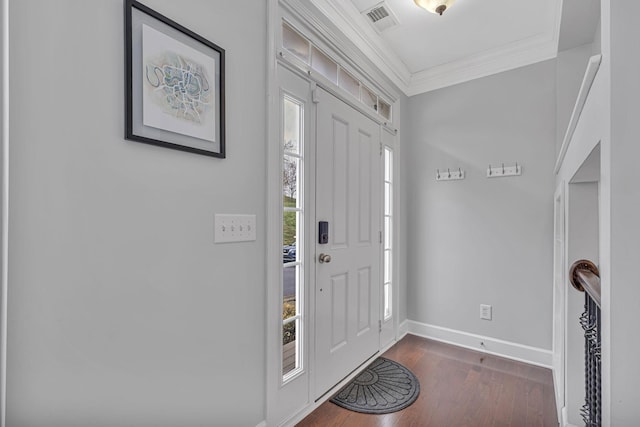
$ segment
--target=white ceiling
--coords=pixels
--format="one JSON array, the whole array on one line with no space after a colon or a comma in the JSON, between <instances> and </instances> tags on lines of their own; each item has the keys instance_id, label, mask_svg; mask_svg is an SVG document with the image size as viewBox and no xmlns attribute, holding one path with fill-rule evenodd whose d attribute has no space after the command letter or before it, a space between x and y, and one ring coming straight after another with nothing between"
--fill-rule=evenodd
<instances>
[{"instance_id":1,"label":"white ceiling","mask_svg":"<svg viewBox=\"0 0 640 427\"><path fill-rule=\"evenodd\" d=\"M383 0L310 0L313 4L371 59L406 95L413 95L552 58L557 55L563 1L559 0L459 0L441 16L430 13L416 6L413 0L384 0L385 6L397 17L399 24L381 32L375 29L363 13L380 4ZM569 3L593 3L594 0L563 0Z\"/></svg>"}]
</instances>

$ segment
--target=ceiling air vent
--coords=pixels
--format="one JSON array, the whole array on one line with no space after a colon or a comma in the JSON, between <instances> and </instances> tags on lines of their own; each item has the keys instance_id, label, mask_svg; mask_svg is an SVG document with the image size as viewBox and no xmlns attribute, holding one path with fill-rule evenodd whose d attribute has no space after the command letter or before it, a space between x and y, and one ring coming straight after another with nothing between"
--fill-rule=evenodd
<instances>
[{"instance_id":1,"label":"ceiling air vent","mask_svg":"<svg viewBox=\"0 0 640 427\"><path fill-rule=\"evenodd\" d=\"M394 26L398 25L398 21L394 14L388 6L384 2L377 5L370 9L363 12L377 31L382 32Z\"/></svg>"},{"instance_id":2,"label":"ceiling air vent","mask_svg":"<svg viewBox=\"0 0 640 427\"><path fill-rule=\"evenodd\" d=\"M380 6L373 9L368 12L367 11L367 15L371 20L374 23L384 18L389 16L389 14L387 10L386 10L384 6Z\"/></svg>"}]
</instances>

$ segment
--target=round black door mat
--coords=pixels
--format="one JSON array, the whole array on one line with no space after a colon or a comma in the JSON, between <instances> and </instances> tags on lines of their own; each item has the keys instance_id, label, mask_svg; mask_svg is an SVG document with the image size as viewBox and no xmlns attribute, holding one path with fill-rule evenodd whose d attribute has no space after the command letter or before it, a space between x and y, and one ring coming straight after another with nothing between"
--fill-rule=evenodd
<instances>
[{"instance_id":1,"label":"round black door mat","mask_svg":"<svg viewBox=\"0 0 640 427\"><path fill-rule=\"evenodd\" d=\"M401 410L412 404L418 397L420 390L419 381L411 371L399 363L383 357L379 357L374 361L362 372L338 392L330 401L344 408L358 412L373 414L383 414Z\"/></svg>"}]
</instances>

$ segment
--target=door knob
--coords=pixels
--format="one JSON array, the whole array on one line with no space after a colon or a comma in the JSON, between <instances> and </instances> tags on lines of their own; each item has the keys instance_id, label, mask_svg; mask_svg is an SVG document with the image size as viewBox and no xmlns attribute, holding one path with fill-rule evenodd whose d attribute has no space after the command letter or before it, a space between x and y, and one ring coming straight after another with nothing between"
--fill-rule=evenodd
<instances>
[{"instance_id":1,"label":"door knob","mask_svg":"<svg viewBox=\"0 0 640 427\"><path fill-rule=\"evenodd\" d=\"M331 256L327 254L321 253L318 258L320 263L330 263L331 259Z\"/></svg>"}]
</instances>

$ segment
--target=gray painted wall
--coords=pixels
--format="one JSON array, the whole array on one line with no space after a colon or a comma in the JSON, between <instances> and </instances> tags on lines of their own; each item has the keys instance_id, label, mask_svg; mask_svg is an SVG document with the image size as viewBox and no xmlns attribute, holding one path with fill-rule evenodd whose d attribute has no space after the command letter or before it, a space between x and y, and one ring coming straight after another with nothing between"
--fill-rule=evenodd
<instances>
[{"instance_id":1,"label":"gray painted wall","mask_svg":"<svg viewBox=\"0 0 640 427\"><path fill-rule=\"evenodd\" d=\"M406 178L407 211L408 319L546 349L551 349L553 208L554 177L553 172L556 131L555 61L541 63L409 98L402 160ZM513 164L518 161L524 171L521 177L486 179L487 165ZM459 168L466 170L467 177L464 181L435 182L436 169ZM479 320L480 303L493 305L493 321Z\"/></svg>"},{"instance_id":2,"label":"gray painted wall","mask_svg":"<svg viewBox=\"0 0 640 427\"><path fill-rule=\"evenodd\" d=\"M610 157L604 156L604 161L610 168L609 182L603 181L603 185L610 184L610 262L609 269L610 278L609 289L603 289L603 305L609 300L609 323L604 331L610 335L604 338L610 345L610 354L604 353L604 373L610 372L610 426L636 426L640 421L640 411L638 407L640 392L635 380L640 379L640 365L634 355L640 354L640 342L635 338L640 308L640 288L638 284L638 270L640 231L638 220L640 216L640 172L637 163L640 153L638 138L640 134L640 82L637 71L640 67L640 52L638 48L640 29L635 18L640 15L640 2L603 0L603 16L610 18L610 22L603 25L603 56L610 57L610 118L611 122ZM606 419L604 425L609 425Z\"/></svg>"},{"instance_id":3,"label":"gray painted wall","mask_svg":"<svg viewBox=\"0 0 640 427\"><path fill-rule=\"evenodd\" d=\"M602 28L600 20L598 20L598 21L592 45L592 53L593 55L602 53L602 45L601 41L602 37Z\"/></svg>"},{"instance_id":4,"label":"gray painted wall","mask_svg":"<svg viewBox=\"0 0 640 427\"><path fill-rule=\"evenodd\" d=\"M123 140L123 0L10 0L11 43L10 234L8 340L8 427L101 426L254 426L264 419L264 224L265 210L265 68L266 2L255 2L249 14L245 4L234 2L148 0L144 3L227 49L227 160L221 160ZM213 213L257 213L259 235L257 242L213 245Z\"/></svg>"}]
</instances>

